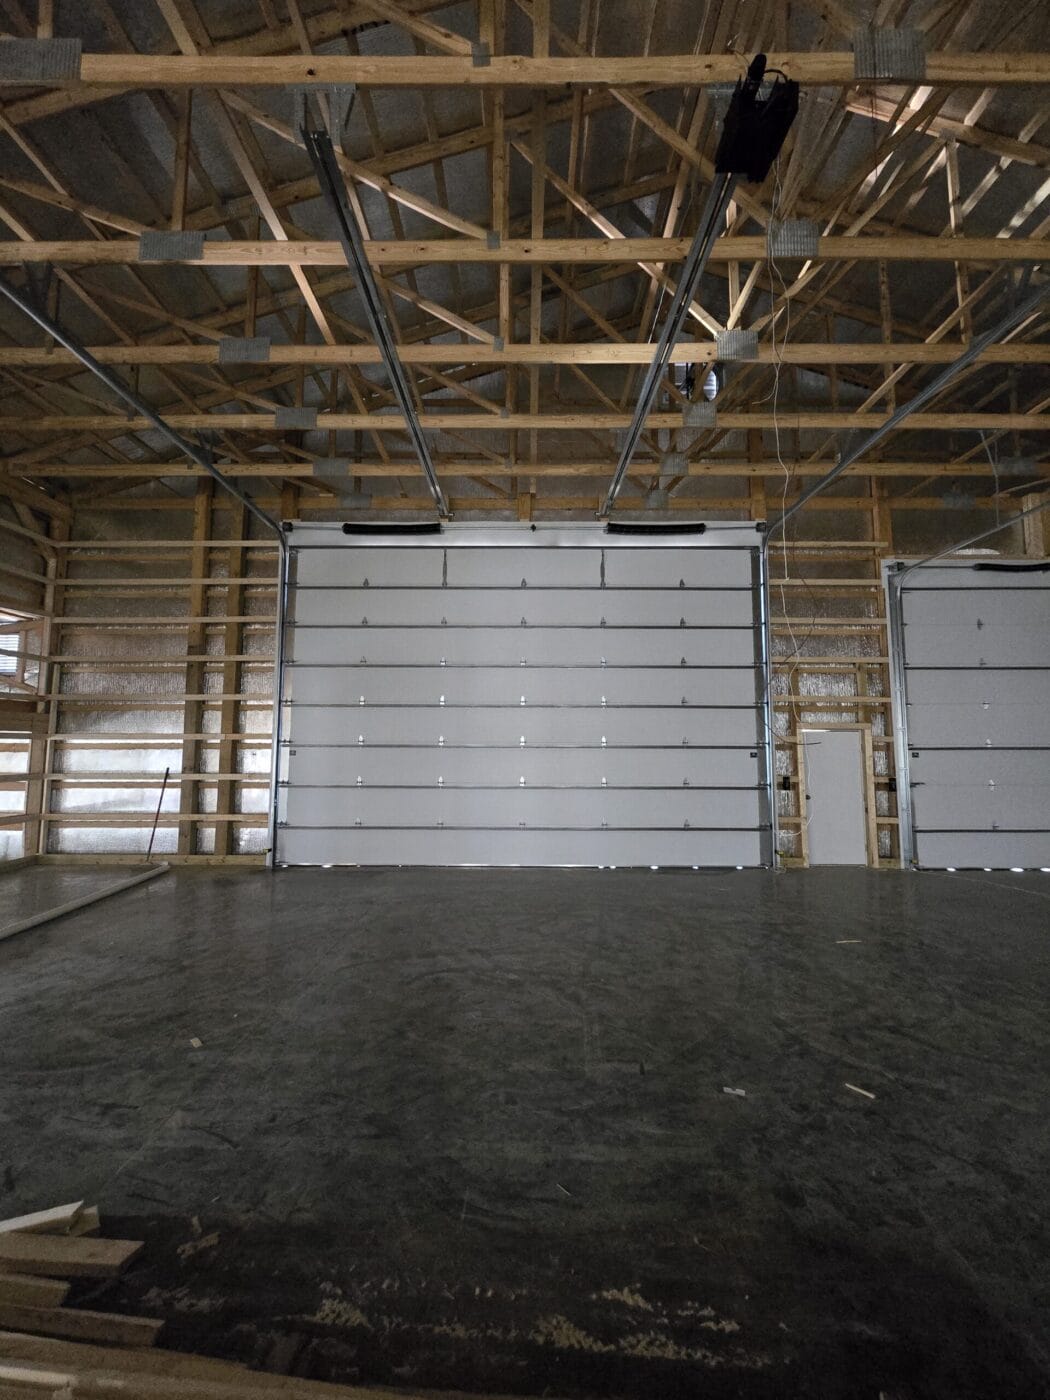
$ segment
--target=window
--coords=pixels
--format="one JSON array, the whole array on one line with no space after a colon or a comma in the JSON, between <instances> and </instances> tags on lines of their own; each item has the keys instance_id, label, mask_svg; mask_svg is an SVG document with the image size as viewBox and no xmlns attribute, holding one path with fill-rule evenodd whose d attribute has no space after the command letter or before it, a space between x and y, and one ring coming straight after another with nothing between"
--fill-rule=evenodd
<instances>
[{"instance_id":1,"label":"window","mask_svg":"<svg viewBox=\"0 0 1050 1400\"><path fill-rule=\"evenodd\" d=\"M41 678L42 620L39 616L0 609L0 693L36 696L39 692Z\"/></svg>"}]
</instances>

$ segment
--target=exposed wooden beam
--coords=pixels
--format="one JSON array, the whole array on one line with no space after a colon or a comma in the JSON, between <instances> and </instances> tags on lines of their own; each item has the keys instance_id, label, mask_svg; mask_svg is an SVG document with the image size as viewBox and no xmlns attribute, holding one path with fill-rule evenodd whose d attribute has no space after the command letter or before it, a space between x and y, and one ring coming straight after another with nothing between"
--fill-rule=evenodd
<instances>
[{"instance_id":1,"label":"exposed wooden beam","mask_svg":"<svg viewBox=\"0 0 1050 1400\"><path fill-rule=\"evenodd\" d=\"M587 364L644 365L651 361L653 346L647 342L546 342L541 345L513 344L498 350L490 340L486 343L434 344L405 344L398 353L407 365ZM880 365L889 360L896 364L947 364L964 352L966 343L941 341L934 343L887 342L841 343L831 342L759 343L757 364ZM140 343L94 346L89 351L100 363L120 365L209 365L219 363L219 344L174 344ZM328 345L270 344L267 361L272 366L363 364L381 364L379 350L370 344ZM979 358L977 364L1050 364L1050 341L1010 343L988 347ZM75 358L62 348L28 347L0 347L0 369L20 367L57 367L77 364ZM718 357L715 341L680 341L671 352L672 363L717 363Z\"/></svg>"},{"instance_id":2,"label":"exposed wooden beam","mask_svg":"<svg viewBox=\"0 0 1050 1400\"><path fill-rule=\"evenodd\" d=\"M697 86L713 82L734 82L745 74L747 59L733 54L665 54L646 57L553 57L493 56L489 64L476 64L472 58L453 56L237 56L213 53L205 55L164 56L133 53L84 53L79 78L55 86L66 87L76 83L119 90L195 86L317 86L352 83L384 87L558 87L576 85L599 87L644 84L655 87ZM934 52L927 55L924 84L931 87L1044 85L1050 81L1050 71L1041 52ZM851 88L866 85L856 79L852 52L774 52L767 55L768 66L803 84Z\"/></svg>"},{"instance_id":3,"label":"exposed wooden beam","mask_svg":"<svg viewBox=\"0 0 1050 1400\"><path fill-rule=\"evenodd\" d=\"M980 459L962 464L950 461L916 460L857 462L847 475L881 478L920 477L984 478L994 476L994 467ZM762 477L783 475L776 459L754 462L732 458L684 462L681 475L691 478ZM269 480L310 480L315 470L310 461L257 459L249 463L220 463L220 469L230 477ZM93 464L52 462L11 469L13 475L29 478L105 478L124 475L128 468L110 463ZM529 475L556 478L607 477L614 461L612 452L606 460L544 461L528 468ZM486 475L500 477L521 473L520 465L481 460L438 459L436 465L439 476L450 478ZM346 461L347 475L365 478L388 478L413 474L417 463L401 459L390 461ZM152 463L141 469L146 476L198 478L204 474L202 467L182 462ZM790 462L791 477L822 476L835 464L831 459ZM658 460L639 460L632 475L646 476L659 469ZM1031 475L1038 476L1050 471L1050 462L1033 462ZM6 480L4 472L0 469L0 486ZM222 579L216 586L224 586L228 580Z\"/></svg>"},{"instance_id":4,"label":"exposed wooden beam","mask_svg":"<svg viewBox=\"0 0 1050 1400\"><path fill-rule=\"evenodd\" d=\"M688 254L690 238L637 238L570 239L538 238L504 240L493 248L479 238L366 242L369 261L376 267L407 268L416 265L455 263L505 264L679 262ZM892 236L828 236L820 238L813 262L847 259L857 261L1036 263L1050 261L1050 238L930 237L900 233ZM339 244L333 241L296 240L275 234L275 240L206 240L200 258L173 258L170 262L202 266L339 266L346 263ZM0 264L41 263L82 265L131 265L138 261L138 240L113 239L102 242L37 240L0 243ZM760 236L725 236L716 241L710 259L717 262L766 261L767 240ZM275 229L279 221L264 195Z\"/></svg>"},{"instance_id":5,"label":"exposed wooden beam","mask_svg":"<svg viewBox=\"0 0 1050 1400\"><path fill-rule=\"evenodd\" d=\"M506 431L535 429L554 431L613 431L629 426L630 415L618 413L511 414L503 417L482 413L424 413L421 418L423 428L435 431ZM720 430L756 428L828 429L835 431L878 428L885 419L880 413L808 411L774 412L725 412L717 415ZM914 413L899 431L939 430L952 431L1045 431L1050 429L1050 414L937 412ZM149 420L112 414L78 415L39 415L25 418L8 415L0 417L0 429L21 435L39 432L105 432L124 433L149 430ZM274 413L167 413L167 424L179 430L285 432L276 427ZM400 414L318 412L316 426L318 431L341 430L380 432L405 432L405 421ZM682 414L658 412L649 415L648 428L682 428Z\"/></svg>"}]
</instances>

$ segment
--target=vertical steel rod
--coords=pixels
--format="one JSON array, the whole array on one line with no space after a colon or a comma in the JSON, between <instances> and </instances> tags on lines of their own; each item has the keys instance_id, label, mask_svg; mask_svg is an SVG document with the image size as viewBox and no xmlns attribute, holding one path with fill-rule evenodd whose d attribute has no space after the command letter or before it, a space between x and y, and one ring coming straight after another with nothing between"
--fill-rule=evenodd
<instances>
[{"instance_id":1,"label":"vertical steel rod","mask_svg":"<svg viewBox=\"0 0 1050 1400\"><path fill-rule=\"evenodd\" d=\"M439 482L427 442L417 415L409 381L387 319L373 271L367 257L362 234L348 200L345 183L336 161L332 139L325 130L310 130L303 126L300 135L313 166L323 195L336 221L338 236L348 263L353 272L369 326L386 368L393 391L439 514L447 518L450 511Z\"/></svg>"},{"instance_id":2,"label":"vertical steel rod","mask_svg":"<svg viewBox=\"0 0 1050 1400\"><path fill-rule=\"evenodd\" d=\"M166 767L162 782L161 789L146 855L146 861L150 861L160 815L170 772L170 767Z\"/></svg>"},{"instance_id":3,"label":"vertical steel rod","mask_svg":"<svg viewBox=\"0 0 1050 1400\"><path fill-rule=\"evenodd\" d=\"M598 515L599 519L607 518L623 483L667 366L673 346L682 329L691 303L715 242L727 207L732 197L738 178L735 174L718 174L710 189L693 242L688 253L652 360L645 373L631 424L627 430L613 479Z\"/></svg>"}]
</instances>

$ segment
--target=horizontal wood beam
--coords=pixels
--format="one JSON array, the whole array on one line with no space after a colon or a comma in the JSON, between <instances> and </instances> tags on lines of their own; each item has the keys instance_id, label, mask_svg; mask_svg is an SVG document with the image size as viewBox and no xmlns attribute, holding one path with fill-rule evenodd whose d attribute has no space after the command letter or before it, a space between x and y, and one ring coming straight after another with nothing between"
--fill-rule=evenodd
<instances>
[{"instance_id":1,"label":"horizontal wood beam","mask_svg":"<svg viewBox=\"0 0 1050 1400\"><path fill-rule=\"evenodd\" d=\"M411 344L398 347L403 364L417 366L536 364L646 365L651 361L654 345L650 342L589 342L513 344L499 350L488 344L475 342L456 344ZM969 347L964 343L943 341L935 343L892 342L759 344L758 363L816 365L946 364L955 360ZM133 344L90 346L90 354L101 363L112 365L204 366L220 364L218 343L195 345ZM266 363L277 366L379 365L383 361L375 345L270 345ZM61 367L78 364L72 353L60 348L26 347L0 347L0 368ZM982 364L1050 364L1050 342L1029 343L1015 342L987 347L976 362ZM671 352L671 363L716 363L717 357L715 341L680 341Z\"/></svg>"},{"instance_id":2,"label":"horizontal wood beam","mask_svg":"<svg viewBox=\"0 0 1050 1400\"><path fill-rule=\"evenodd\" d=\"M561 478L608 476L615 465L612 457L604 461L540 462L523 467L521 463L494 463L486 459L435 461L439 477L484 477L529 476ZM982 459L966 463L922 461L860 462L851 467L846 475L889 477L931 476L972 477L994 477L997 468ZM13 474L30 478L119 478L128 476L129 465L112 463L34 463L11 469ZM313 480L315 467L308 461L256 461L249 463L219 463L219 469L232 478L286 479ZM782 470L775 458L755 463L742 460L686 462L677 474L691 477L782 476ZM366 479L393 478L415 474L417 462L401 460L373 461L344 461L344 476ZM133 473L138 477L205 477L204 468L180 462L138 464ZM821 476L834 466L833 460L790 462L791 477ZM632 464L630 475L644 477L661 471L659 462L641 459ZM223 576L205 580L205 587L222 588L232 581ZM1031 475L1050 471L1050 462L1032 464ZM184 586L189 580L169 580L171 588ZM247 581L252 585L267 581L253 577ZM138 587L142 580L120 580ZM70 548L85 548L80 542L72 542ZM84 585L95 586L96 580L83 580ZM331 473L325 473L325 482L332 482ZM227 546L210 545L211 550Z\"/></svg>"},{"instance_id":3,"label":"horizontal wood beam","mask_svg":"<svg viewBox=\"0 0 1050 1400\"><path fill-rule=\"evenodd\" d=\"M84 53L79 78L59 83L55 87L102 86L117 92L136 89L193 87L274 87L349 84L392 88L421 87L524 88L576 86L602 87L644 84L654 87L695 87L714 82L733 82L746 74L747 58L733 54L659 54L642 57L552 57L494 56L485 64L459 56L288 55L255 57L224 54L169 56L119 53ZM1043 85L1050 81L1050 67L1043 52L934 52L927 54L924 86L968 86ZM857 80L852 52L780 52L767 55L768 66L803 84L844 87L869 86ZM892 85L879 81L880 92Z\"/></svg>"},{"instance_id":4,"label":"horizontal wood beam","mask_svg":"<svg viewBox=\"0 0 1050 1400\"><path fill-rule=\"evenodd\" d=\"M630 426L630 414L609 412L547 414L474 412L470 413L424 413L419 417L422 428L432 431L613 431ZM771 412L719 412L717 418L717 429L787 429L871 430L884 424L887 415L881 413L818 411L792 412L785 410L776 415ZM1001 413L919 412L908 418L898 431L930 429L953 431L1045 431L1050 429L1050 414ZM0 433L32 434L39 432L110 432L124 434L152 429L150 419L112 414L68 415L39 414L31 417L0 416ZM168 413L167 425L180 430L227 432L232 431L285 432L289 429L276 423L276 413ZM316 431L406 431L405 417L395 413L319 413L316 419ZM681 413L651 413L646 423L650 429L680 429L684 427ZM144 463L127 462L127 474L133 477ZM17 461L7 465L17 472Z\"/></svg>"},{"instance_id":5,"label":"horizontal wood beam","mask_svg":"<svg viewBox=\"0 0 1050 1400\"><path fill-rule=\"evenodd\" d=\"M493 248L480 238L448 238L432 240L372 241L365 244L370 263L375 267L392 268L436 264L596 264L682 261L689 251L691 238L564 239L560 238L505 240ZM893 235L820 237L815 260L1023 263L1050 261L1050 238L933 237L901 234ZM346 266L346 257L339 242L303 240L216 240L205 241L200 258L172 258L170 262L198 266ZM0 241L0 266L42 262L63 265L137 264L138 239L113 239L104 241ZM710 259L716 262L755 262L767 259L767 242L764 236L728 236L716 240Z\"/></svg>"}]
</instances>

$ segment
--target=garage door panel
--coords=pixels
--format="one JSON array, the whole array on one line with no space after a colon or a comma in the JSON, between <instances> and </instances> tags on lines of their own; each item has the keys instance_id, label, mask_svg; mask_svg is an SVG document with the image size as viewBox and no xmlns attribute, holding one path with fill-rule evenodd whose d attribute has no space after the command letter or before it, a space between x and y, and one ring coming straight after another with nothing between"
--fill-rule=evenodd
<instances>
[{"instance_id":1,"label":"garage door panel","mask_svg":"<svg viewBox=\"0 0 1050 1400\"><path fill-rule=\"evenodd\" d=\"M342 544L334 548L299 549L295 556L295 580L297 592L309 587L362 587L366 583L372 587L408 586L441 587L443 569L442 550L438 548L378 547L355 547L351 544Z\"/></svg>"},{"instance_id":2,"label":"garage door panel","mask_svg":"<svg viewBox=\"0 0 1050 1400\"><path fill-rule=\"evenodd\" d=\"M1001 784L993 787L986 783L956 783L941 785L928 783L915 790L913 797L916 827L943 831L976 829L989 831L1018 828L1039 831L1045 829L1050 803L1050 782L1039 784Z\"/></svg>"},{"instance_id":3,"label":"garage door panel","mask_svg":"<svg viewBox=\"0 0 1050 1400\"><path fill-rule=\"evenodd\" d=\"M551 548L507 548L486 549L451 549L447 551L446 578L449 587L479 587L520 588L524 578L528 587L599 589L601 580L601 559L598 551Z\"/></svg>"},{"instance_id":4,"label":"garage door panel","mask_svg":"<svg viewBox=\"0 0 1050 1400\"><path fill-rule=\"evenodd\" d=\"M727 549L671 549L653 547L638 549L623 548L607 550L605 554L605 582L607 588L677 588L681 583L686 587L718 587L750 589L752 582L752 557L750 551Z\"/></svg>"},{"instance_id":5,"label":"garage door panel","mask_svg":"<svg viewBox=\"0 0 1050 1400\"><path fill-rule=\"evenodd\" d=\"M1016 832L1012 831L963 833L955 831L941 833L916 831L921 845L921 864L927 868L975 868L979 869L1042 868L1050 867L1050 837L1044 832Z\"/></svg>"},{"instance_id":6,"label":"garage door panel","mask_svg":"<svg viewBox=\"0 0 1050 1400\"><path fill-rule=\"evenodd\" d=\"M908 720L910 743L920 749L924 744L960 748L979 748L992 747L1006 736L1015 745L1050 745L1050 710L1040 705L1031 705L987 702L983 704L908 705Z\"/></svg>"},{"instance_id":7,"label":"garage door panel","mask_svg":"<svg viewBox=\"0 0 1050 1400\"><path fill-rule=\"evenodd\" d=\"M601 707L604 699L606 705L697 704L749 705L756 698L756 673L754 668L734 670L690 670L679 667L655 669L507 667L497 668L339 666L297 666L292 669L289 692L293 699L321 703L381 703L394 694L404 704L445 705L540 703Z\"/></svg>"},{"instance_id":8,"label":"garage door panel","mask_svg":"<svg viewBox=\"0 0 1050 1400\"><path fill-rule=\"evenodd\" d=\"M1005 672L983 668L941 670L910 668L908 679L908 699L917 705L963 703L994 704L1006 699L1013 703L1050 706L1050 669L1030 669Z\"/></svg>"},{"instance_id":9,"label":"garage door panel","mask_svg":"<svg viewBox=\"0 0 1050 1400\"><path fill-rule=\"evenodd\" d=\"M759 832L651 831L500 831L402 830L380 831L352 828L346 831L289 831L283 838L282 858L292 864L428 865L577 866L709 866L760 865L763 858Z\"/></svg>"},{"instance_id":10,"label":"garage door panel","mask_svg":"<svg viewBox=\"0 0 1050 1400\"><path fill-rule=\"evenodd\" d=\"M736 590L635 592L602 590L472 589L322 589L297 589L294 615L297 624L330 625L444 627L466 626L543 627L751 626L752 616L750 594Z\"/></svg>"},{"instance_id":11,"label":"garage door panel","mask_svg":"<svg viewBox=\"0 0 1050 1400\"><path fill-rule=\"evenodd\" d=\"M1046 590L1030 588L1016 589L997 588L963 592L957 589L905 591L904 614L906 625L949 624L956 626L990 627L996 625L1028 626L1050 626L1050 596Z\"/></svg>"},{"instance_id":12,"label":"garage door panel","mask_svg":"<svg viewBox=\"0 0 1050 1400\"><path fill-rule=\"evenodd\" d=\"M675 666L684 660L686 665L745 666L755 663L755 642L753 629L668 629L498 628L385 629L377 627L295 627L290 636L289 651L296 664L327 664L337 657L370 664L439 664L443 657L448 665L518 665L523 659L529 664L601 666L603 657L608 665Z\"/></svg>"},{"instance_id":13,"label":"garage door panel","mask_svg":"<svg viewBox=\"0 0 1050 1400\"><path fill-rule=\"evenodd\" d=\"M1050 784L1050 752L1034 753L1025 749L985 749L979 752L924 748L913 752L910 761L910 775L913 783L942 786L974 782L983 786L988 784L1017 786Z\"/></svg>"},{"instance_id":14,"label":"garage door panel","mask_svg":"<svg viewBox=\"0 0 1050 1400\"><path fill-rule=\"evenodd\" d=\"M297 786L286 791L282 817L292 827L356 826L381 827L455 827L518 828L521 823L540 828L621 828L717 827L758 826L758 804L754 792L712 793L688 789L665 793L594 789L537 788L485 789L444 787L413 790L408 797L401 790L363 787L310 789Z\"/></svg>"},{"instance_id":15,"label":"garage door panel","mask_svg":"<svg viewBox=\"0 0 1050 1400\"><path fill-rule=\"evenodd\" d=\"M995 568L985 569L968 565L949 564L925 566L920 573L912 575L905 596L954 589L966 594L976 592L1024 591L1043 587L1038 575L1034 575L1026 569Z\"/></svg>"},{"instance_id":16,"label":"garage door panel","mask_svg":"<svg viewBox=\"0 0 1050 1400\"><path fill-rule=\"evenodd\" d=\"M610 788L620 786L754 788L756 783L755 761L749 749L630 748L550 749L510 747L506 749L437 747L407 748L352 745L345 748L299 746L285 759L295 782L308 785L339 784L354 785L360 777L363 785L397 784L424 787L436 785L439 778L462 784L515 786L524 778L527 785L601 786L603 779Z\"/></svg>"},{"instance_id":17,"label":"garage door panel","mask_svg":"<svg viewBox=\"0 0 1050 1400\"><path fill-rule=\"evenodd\" d=\"M691 709L686 707L603 709L579 709L533 706L501 708L461 708L430 706L352 706L342 709L329 706L295 705L294 737L315 744L341 743L388 744L478 744L526 747L530 744L592 745L600 748L602 743L633 746L656 734L683 745L730 745L737 743L755 721L755 709Z\"/></svg>"},{"instance_id":18,"label":"garage door panel","mask_svg":"<svg viewBox=\"0 0 1050 1400\"><path fill-rule=\"evenodd\" d=\"M1002 625L992 627L941 625L925 625L907 624L904 629L906 656L920 658L922 667L955 666L967 668L1021 668L1045 664L1045 651L1038 647L1033 648L1033 633L1029 627Z\"/></svg>"}]
</instances>

